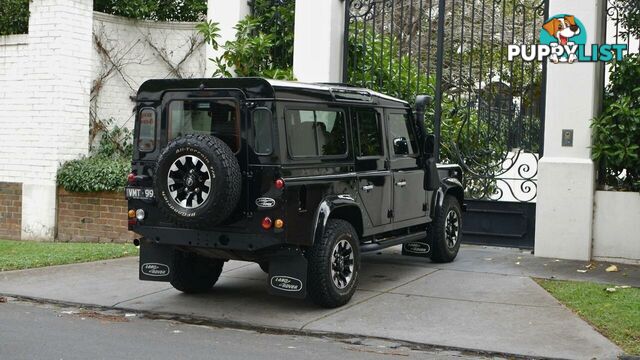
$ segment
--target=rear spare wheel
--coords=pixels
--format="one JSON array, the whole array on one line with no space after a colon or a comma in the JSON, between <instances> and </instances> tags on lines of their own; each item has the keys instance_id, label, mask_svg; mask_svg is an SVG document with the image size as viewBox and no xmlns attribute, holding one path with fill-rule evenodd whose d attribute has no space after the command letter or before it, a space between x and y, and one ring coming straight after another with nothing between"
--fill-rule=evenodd
<instances>
[{"instance_id":1,"label":"rear spare wheel","mask_svg":"<svg viewBox=\"0 0 640 360\"><path fill-rule=\"evenodd\" d=\"M213 136L189 134L171 141L158 158L154 175L154 190L157 195L159 208L175 223L186 226L196 226L203 227L217 225L229 217L237 205L241 191L241 171L236 158L230 148L221 140Z\"/></svg>"}]
</instances>

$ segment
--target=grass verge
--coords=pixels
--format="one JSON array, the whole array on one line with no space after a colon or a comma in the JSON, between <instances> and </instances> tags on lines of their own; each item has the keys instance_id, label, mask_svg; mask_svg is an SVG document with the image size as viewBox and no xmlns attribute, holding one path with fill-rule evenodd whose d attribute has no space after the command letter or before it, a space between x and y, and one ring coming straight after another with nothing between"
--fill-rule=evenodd
<instances>
[{"instance_id":1,"label":"grass verge","mask_svg":"<svg viewBox=\"0 0 640 360\"><path fill-rule=\"evenodd\" d=\"M118 258L128 256L138 255L138 249L131 244L71 243L20 241L0 240L0 271L5 271L40 267L93 261Z\"/></svg>"},{"instance_id":2,"label":"grass verge","mask_svg":"<svg viewBox=\"0 0 640 360\"><path fill-rule=\"evenodd\" d=\"M613 292L608 292L606 288L615 288L615 286L584 282L545 280L536 280L540 285L557 299L571 309L586 321L619 346L629 355L640 355L640 288L618 288Z\"/></svg>"}]
</instances>

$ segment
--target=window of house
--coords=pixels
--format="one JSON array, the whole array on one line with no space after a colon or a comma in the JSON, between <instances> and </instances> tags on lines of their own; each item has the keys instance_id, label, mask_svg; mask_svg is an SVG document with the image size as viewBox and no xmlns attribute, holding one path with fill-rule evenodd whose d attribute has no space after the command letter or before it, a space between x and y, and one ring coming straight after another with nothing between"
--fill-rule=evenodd
<instances>
[{"instance_id":1,"label":"window of house","mask_svg":"<svg viewBox=\"0 0 640 360\"><path fill-rule=\"evenodd\" d=\"M344 112L333 110L287 110L285 115L287 136L291 156L296 157L323 156L338 156L347 154L346 129L346 124Z\"/></svg>"}]
</instances>

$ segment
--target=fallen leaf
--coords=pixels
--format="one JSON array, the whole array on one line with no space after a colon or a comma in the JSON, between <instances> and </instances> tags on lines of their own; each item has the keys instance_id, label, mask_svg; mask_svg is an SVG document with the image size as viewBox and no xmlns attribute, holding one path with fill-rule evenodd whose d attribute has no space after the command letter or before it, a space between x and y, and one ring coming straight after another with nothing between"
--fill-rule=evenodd
<instances>
[{"instance_id":1,"label":"fallen leaf","mask_svg":"<svg viewBox=\"0 0 640 360\"><path fill-rule=\"evenodd\" d=\"M134 313L127 313L126 312L125 317L134 317L137 315Z\"/></svg>"},{"instance_id":2,"label":"fallen leaf","mask_svg":"<svg viewBox=\"0 0 640 360\"><path fill-rule=\"evenodd\" d=\"M631 288L631 286L625 285L621 286L615 286L615 288L622 289L627 289Z\"/></svg>"},{"instance_id":3,"label":"fallen leaf","mask_svg":"<svg viewBox=\"0 0 640 360\"><path fill-rule=\"evenodd\" d=\"M611 265L604 270L607 272L618 272L619 270L616 265Z\"/></svg>"},{"instance_id":4,"label":"fallen leaf","mask_svg":"<svg viewBox=\"0 0 640 360\"><path fill-rule=\"evenodd\" d=\"M173 330L173 333L176 334L182 333L182 331L180 330Z\"/></svg>"},{"instance_id":5,"label":"fallen leaf","mask_svg":"<svg viewBox=\"0 0 640 360\"><path fill-rule=\"evenodd\" d=\"M606 288L606 291L612 293L612 292L616 292L616 288Z\"/></svg>"},{"instance_id":6,"label":"fallen leaf","mask_svg":"<svg viewBox=\"0 0 640 360\"><path fill-rule=\"evenodd\" d=\"M7 302L7 298L5 297L0 296L0 303L5 303Z\"/></svg>"},{"instance_id":7,"label":"fallen leaf","mask_svg":"<svg viewBox=\"0 0 640 360\"><path fill-rule=\"evenodd\" d=\"M590 263L584 267L587 269L592 269L596 268L596 265L592 264L594 263Z\"/></svg>"},{"instance_id":8,"label":"fallen leaf","mask_svg":"<svg viewBox=\"0 0 640 360\"><path fill-rule=\"evenodd\" d=\"M578 269L577 272L581 273L585 273L588 271L583 269Z\"/></svg>"},{"instance_id":9,"label":"fallen leaf","mask_svg":"<svg viewBox=\"0 0 640 360\"><path fill-rule=\"evenodd\" d=\"M520 262L517 262L514 264L519 265L520 265Z\"/></svg>"}]
</instances>

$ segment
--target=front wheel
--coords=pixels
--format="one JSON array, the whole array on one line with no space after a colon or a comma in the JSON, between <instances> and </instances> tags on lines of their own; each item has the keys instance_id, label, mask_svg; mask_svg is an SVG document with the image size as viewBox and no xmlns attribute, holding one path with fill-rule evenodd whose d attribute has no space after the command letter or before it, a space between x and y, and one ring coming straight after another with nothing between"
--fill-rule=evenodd
<instances>
[{"instance_id":1,"label":"front wheel","mask_svg":"<svg viewBox=\"0 0 640 360\"><path fill-rule=\"evenodd\" d=\"M462 213L460 204L454 196L450 195L446 195L442 205L437 211L434 222L429 225L427 231L427 236L431 238L433 247L431 256L431 260L438 263L444 263L453 261L458 254L462 232Z\"/></svg>"},{"instance_id":2,"label":"front wheel","mask_svg":"<svg viewBox=\"0 0 640 360\"><path fill-rule=\"evenodd\" d=\"M225 261L220 259L212 259L204 257L191 253L186 253L179 251L175 251L173 267L174 274L170 283L176 289L185 293L201 293L209 291L217 281L221 273Z\"/></svg>"},{"instance_id":3,"label":"front wheel","mask_svg":"<svg viewBox=\"0 0 640 360\"><path fill-rule=\"evenodd\" d=\"M308 263L308 292L311 299L318 305L329 308L334 308L346 304L352 297L356 289L358 281L358 273L360 265L359 241L357 233L349 222L339 219L329 219L323 235L320 239L317 239L307 253Z\"/></svg>"}]
</instances>

